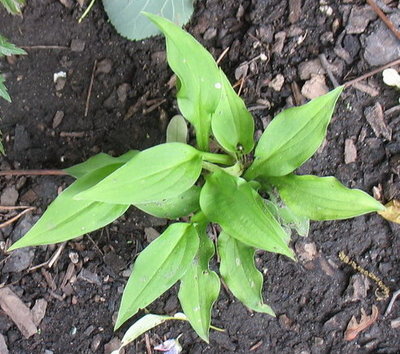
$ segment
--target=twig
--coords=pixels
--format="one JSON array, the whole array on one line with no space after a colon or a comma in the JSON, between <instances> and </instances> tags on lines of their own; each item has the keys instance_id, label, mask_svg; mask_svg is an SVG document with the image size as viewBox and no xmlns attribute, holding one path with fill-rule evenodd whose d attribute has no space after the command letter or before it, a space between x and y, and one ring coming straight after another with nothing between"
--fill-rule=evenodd
<instances>
[{"instance_id":1,"label":"twig","mask_svg":"<svg viewBox=\"0 0 400 354\"><path fill-rule=\"evenodd\" d=\"M29 206L0 206L0 210L10 211L14 210L25 209L29 208Z\"/></svg>"},{"instance_id":2,"label":"twig","mask_svg":"<svg viewBox=\"0 0 400 354\"><path fill-rule=\"evenodd\" d=\"M5 227L11 224L17 220L25 214L37 208L33 207L28 207L30 208L26 209L10 219L0 224L0 229Z\"/></svg>"},{"instance_id":3,"label":"twig","mask_svg":"<svg viewBox=\"0 0 400 354\"><path fill-rule=\"evenodd\" d=\"M88 93L86 101L85 110L84 116L87 117L88 115L89 105L92 91L94 79L96 67L97 65L97 58L94 62L91 78L90 84L89 86Z\"/></svg>"},{"instance_id":4,"label":"twig","mask_svg":"<svg viewBox=\"0 0 400 354\"><path fill-rule=\"evenodd\" d=\"M230 47L227 47L220 55L217 60L216 62L218 66L220 63L227 53L229 51Z\"/></svg>"},{"instance_id":5,"label":"twig","mask_svg":"<svg viewBox=\"0 0 400 354\"><path fill-rule=\"evenodd\" d=\"M60 49L64 50L69 49L71 48L66 46L50 45L36 45L34 46L19 46L20 48L28 50L41 49Z\"/></svg>"},{"instance_id":6,"label":"twig","mask_svg":"<svg viewBox=\"0 0 400 354\"><path fill-rule=\"evenodd\" d=\"M400 294L400 290L396 290L398 291L394 292L388 306L384 314L384 318L388 316L388 315L391 311L395 301Z\"/></svg>"},{"instance_id":7,"label":"twig","mask_svg":"<svg viewBox=\"0 0 400 354\"><path fill-rule=\"evenodd\" d=\"M62 170L7 170L5 171L0 171L0 176L16 176L37 175L42 176L45 175L68 175L68 173L67 173Z\"/></svg>"},{"instance_id":8,"label":"twig","mask_svg":"<svg viewBox=\"0 0 400 354\"><path fill-rule=\"evenodd\" d=\"M398 39L400 40L400 32L394 25L390 20L377 5L374 0L366 0L367 2L371 7L374 11L381 19L387 26Z\"/></svg>"},{"instance_id":9,"label":"twig","mask_svg":"<svg viewBox=\"0 0 400 354\"><path fill-rule=\"evenodd\" d=\"M361 77L356 78L345 83L344 85L346 88L354 84L355 83L366 79L386 69L394 66L400 64L400 58L397 59L391 62L369 72L360 76Z\"/></svg>"},{"instance_id":10,"label":"twig","mask_svg":"<svg viewBox=\"0 0 400 354\"><path fill-rule=\"evenodd\" d=\"M45 262L35 266L29 268L28 271L32 271L40 268L45 267L51 268L55 263L57 261L63 250L65 248L66 242L60 243L57 249L49 259Z\"/></svg>"},{"instance_id":11,"label":"twig","mask_svg":"<svg viewBox=\"0 0 400 354\"><path fill-rule=\"evenodd\" d=\"M339 86L339 84L335 77L334 76L330 68L330 64L329 64L325 55L323 53L319 55L319 58L322 66L325 70L326 71L331 82L335 88Z\"/></svg>"},{"instance_id":12,"label":"twig","mask_svg":"<svg viewBox=\"0 0 400 354\"><path fill-rule=\"evenodd\" d=\"M145 337L146 349L147 354L152 354L152 350L150 340L148 333L145 333Z\"/></svg>"}]
</instances>

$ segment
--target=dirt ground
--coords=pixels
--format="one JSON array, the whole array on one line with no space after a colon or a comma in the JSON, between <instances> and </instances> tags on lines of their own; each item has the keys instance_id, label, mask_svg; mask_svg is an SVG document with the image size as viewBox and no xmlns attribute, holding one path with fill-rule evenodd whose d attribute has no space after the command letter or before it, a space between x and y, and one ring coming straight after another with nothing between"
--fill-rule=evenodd
<instances>
[{"instance_id":1,"label":"dirt ground","mask_svg":"<svg viewBox=\"0 0 400 354\"><path fill-rule=\"evenodd\" d=\"M166 123L177 111L174 90L167 85L172 75L165 61L164 39L159 37L133 43L119 36L108 21L100 0L81 24L76 21L83 11L74 0L70 9L57 0L31 0L23 11L23 17L12 17L0 8L0 33L28 52L27 56L0 61L0 70L5 76L13 104L0 101L1 124L7 156L0 158L0 169L59 169L78 163L101 151L119 155L129 149L143 149L164 141ZM297 264L282 256L259 252L256 263L265 275L264 299L277 313L277 318L250 312L223 288L212 314L212 324L225 329L224 333L212 331L210 345L201 341L187 323L167 323L147 333L152 346L179 335L185 353L398 353L400 349L400 305L396 301L388 317L383 316L390 299L377 301L375 282L362 276L337 258L342 250L361 266L380 277L393 293L400 288L400 226L386 221L375 213L345 221L312 223L309 238L294 236L292 244L299 258ZM375 60L387 60L383 52L374 53L375 34L387 29L363 1L271 0L197 1L195 13L187 29L217 58L226 48L230 48L220 64L233 83L245 74L242 95L254 115L259 133L282 107L300 103L305 99L299 92L308 84L314 92L325 85L311 85L324 79L326 87L333 88L332 82L319 63L310 70L303 66L323 54L333 75L341 84L380 65ZM57 246L32 248L12 257L0 249L0 287L7 286L30 308L42 298L47 305L38 333L26 339L8 316L0 308L0 335L11 353L109 353L110 346L121 338L128 324L116 333L112 330L122 291L135 255L144 248L151 233L163 230L167 221L150 217L132 208L126 215L104 229L67 243L53 267L31 268L46 262L56 252ZM300 172L324 176L335 175L346 185L372 193L373 187L380 187L384 202L400 196L400 110L396 109L399 93L383 84L380 73L362 83L362 87L346 89L340 100L324 145ZM1 204L29 205L37 208L10 226L0 229L0 243L7 246L27 231L61 188L65 188L73 180L67 177L0 177ZM345 340L344 332L352 316L360 319L363 308L369 316L374 305L378 307L379 317L354 340ZM172 314L180 310L174 287L149 307L151 313ZM144 336L126 349L125 353L147 353ZM93 86L86 115L87 95L94 67ZM53 75L61 71L66 72L66 79L53 82ZM393 11L392 16L400 16L394 2L384 1ZM388 55L399 53L399 40ZM15 214L3 212L3 221ZM363 14L353 24L358 11ZM127 323L133 323L142 313Z\"/></svg>"}]
</instances>

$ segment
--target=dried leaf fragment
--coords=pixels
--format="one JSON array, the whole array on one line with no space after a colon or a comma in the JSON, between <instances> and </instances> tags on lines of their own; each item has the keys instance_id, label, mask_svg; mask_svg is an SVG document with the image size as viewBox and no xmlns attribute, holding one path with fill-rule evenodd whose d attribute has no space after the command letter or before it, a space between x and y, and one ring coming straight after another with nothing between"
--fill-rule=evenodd
<instances>
[{"instance_id":1,"label":"dried leaf fragment","mask_svg":"<svg viewBox=\"0 0 400 354\"><path fill-rule=\"evenodd\" d=\"M359 333L363 331L371 325L376 321L379 313L378 309L374 304L372 307L372 311L371 315L368 316L363 308L361 310L361 317L359 323L357 320L354 315L349 322L346 330L344 334L344 339L348 341L354 340L358 335Z\"/></svg>"},{"instance_id":2,"label":"dried leaf fragment","mask_svg":"<svg viewBox=\"0 0 400 354\"><path fill-rule=\"evenodd\" d=\"M380 215L387 220L400 224L400 201L398 200L392 200L385 205L386 209L382 211L378 211L379 216Z\"/></svg>"}]
</instances>

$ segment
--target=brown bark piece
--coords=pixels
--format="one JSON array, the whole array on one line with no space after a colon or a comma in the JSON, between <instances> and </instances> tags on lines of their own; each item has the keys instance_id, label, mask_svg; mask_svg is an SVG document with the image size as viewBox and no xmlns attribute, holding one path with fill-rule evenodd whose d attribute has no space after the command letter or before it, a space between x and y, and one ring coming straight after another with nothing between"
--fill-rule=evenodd
<instances>
[{"instance_id":1,"label":"brown bark piece","mask_svg":"<svg viewBox=\"0 0 400 354\"><path fill-rule=\"evenodd\" d=\"M301 6L302 1L300 0L289 0L289 22L292 24L296 23L299 19L301 15Z\"/></svg>"},{"instance_id":2,"label":"brown bark piece","mask_svg":"<svg viewBox=\"0 0 400 354\"><path fill-rule=\"evenodd\" d=\"M33 321L33 317L31 312L29 308L24 304L16 294L6 287L0 289L0 306L4 312L8 315L18 328L26 339L37 333L37 328Z\"/></svg>"},{"instance_id":3,"label":"brown bark piece","mask_svg":"<svg viewBox=\"0 0 400 354\"><path fill-rule=\"evenodd\" d=\"M364 112L366 119L377 137L382 136L391 142L392 134L392 129L386 125L384 118L384 113L381 104L377 101L374 106L366 108Z\"/></svg>"},{"instance_id":4,"label":"brown bark piece","mask_svg":"<svg viewBox=\"0 0 400 354\"><path fill-rule=\"evenodd\" d=\"M355 145L353 139L346 139L345 142L345 146L344 155L345 155L344 159L346 164L348 164L356 161L357 157L357 150Z\"/></svg>"}]
</instances>

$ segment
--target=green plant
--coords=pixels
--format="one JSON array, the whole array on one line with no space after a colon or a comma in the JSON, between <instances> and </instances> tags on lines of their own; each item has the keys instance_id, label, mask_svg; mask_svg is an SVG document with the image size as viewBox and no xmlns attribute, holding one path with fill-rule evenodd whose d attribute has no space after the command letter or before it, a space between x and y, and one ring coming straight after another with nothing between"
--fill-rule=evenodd
<instances>
[{"instance_id":1,"label":"green plant","mask_svg":"<svg viewBox=\"0 0 400 354\"><path fill-rule=\"evenodd\" d=\"M25 0L0 0L0 2L5 8L8 12L14 15L21 15L21 9L25 4Z\"/></svg>"},{"instance_id":2,"label":"green plant","mask_svg":"<svg viewBox=\"0 0 400 354\"><path fill-rule=\"evenodd\" d=\"M254 264L255 249L261 249L295 259L294 253L288 245L292 228L302 235L307 235L309 220L323 220L342 219L384 209L380 203L362 191L349 189L332 177L299 176L293 172L313 155L323 141L336 102L342 91L342 86L300 107L289 108L276 116L262 135L255 148L253 119L244 104L210 54L191 36L169 21L154 15L146 14L166 36L168 63L178 78L178 104L183 117L193 125L196 135L196 148L186 144L187 128L182 117L175 118L169 127L168 142L142 151L131 151L117 158L101 153L80 164L65 170L78 179L48 207L41 218L25 236L14 244L10 249L65 241L105 226L121 215L132 205L154 216L172 219L189 216L186 222L180 221L173 223L137 257L131 275L125 288L115 328L119 328L128 319L147 306L180 280L179 299L186 317L200 337L208 341L212 307L218 296L220 288L219 275L208 267L216 248L207 233L207 225L217 223L222 230L216 241L220 261L219 274L235 297L252 310L274 315L273 310L263 302L261 293L263 277ZM210 136L213 143L219 143L221 153L210 152Z\"/></svg>"}]
</instances>

